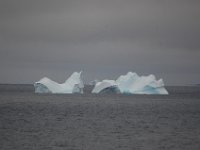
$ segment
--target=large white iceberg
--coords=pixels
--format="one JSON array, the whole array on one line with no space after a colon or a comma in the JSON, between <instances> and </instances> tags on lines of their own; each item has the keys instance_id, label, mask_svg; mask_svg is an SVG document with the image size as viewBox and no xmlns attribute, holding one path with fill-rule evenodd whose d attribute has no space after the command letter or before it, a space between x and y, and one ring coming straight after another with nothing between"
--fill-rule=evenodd
<instances>
[{"instance_id":1,"label":"large white iceberg","mask_svg":"<svg viewBox=\"0 0 200 150\"><path fill-rule=\"evenodd\" d=\"M167 90L165 89L163 80L162 79L158 80L157 81L154 75L144 76L139 76L135 73L131 72L129 72L125 75L121 75L116 81L114 80L104 80L101 82L99 82L97 83L92 91L92 93L103 93L109 91L113 91L118 93L127 94L168 94Z\"/></svg>"},{"instance_id":2,"label":"large white iceberg","mask_svg":"<svg viewBox=\"0 0 200 150\"><path fill-rule=\"evenodd\" d=\"M83 93L84 84L83 83L81 75L82 72L74 72L64 83L60 84L46 77L43 78L37 82L34 83L35 91L35 93L70 93Z\"/></svg>"}]
</instances>

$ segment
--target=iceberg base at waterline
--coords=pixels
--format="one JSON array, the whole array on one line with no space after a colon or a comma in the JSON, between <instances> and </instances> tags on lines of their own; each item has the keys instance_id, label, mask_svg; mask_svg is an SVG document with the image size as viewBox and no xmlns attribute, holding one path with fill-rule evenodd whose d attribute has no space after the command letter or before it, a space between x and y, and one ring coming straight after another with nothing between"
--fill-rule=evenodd
<instances>
[{"instance_id":1,"label":"iceberg base at waterline","mask_svg":"<svg viewBox=\"0 0 200 150\"><path fill-rule=\"evenodd\" d=\"M168 91L165 89L163 80L162 79L158 80L157 81L154 75L144 76L139 76L135 73L131 72L129 72L125 75L121 75L116 81L114 80L104 80L100 82L97 83L92 91L92 93L104 93L110 91L116 91L116 93L127 94L160 94L164 95L168 94Z\"/></svg>"},{"instance_id":2,"label":"iceberg base at waterline","mask_svg":"<svg viewBox=\"0 0 200 150\"><path fill-rule=\"evenodd\" d=\"M82 72L74 72L64 83L60 84L46 77L43 78L37 82L34 83L35 91L35 93L63 93L67 94L78 93L83 93L83 89L84 87L81 75Z\"/></svg>"}]
</instances>

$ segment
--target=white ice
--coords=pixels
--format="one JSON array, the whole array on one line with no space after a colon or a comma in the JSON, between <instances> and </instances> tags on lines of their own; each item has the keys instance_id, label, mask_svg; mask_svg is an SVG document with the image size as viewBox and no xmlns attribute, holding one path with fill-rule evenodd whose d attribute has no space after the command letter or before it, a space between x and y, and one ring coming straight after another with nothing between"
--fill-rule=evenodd
<instances>
[{"instance_id":1,"label":"white ice","mask_svg":"<svg viewBox=\"0 0 200 150\"><path fill-rule=\"evenodd\" d=\"M139 76L135 73L131 72L129 72L125 75L121 75L116 81L114 80L103 80L102 82L98 82L95 86L92 92L93 93L100 93L106 89L106 91L109 91L109 89L113 91L113 87L115 87L119 93L134 94L168 94L167 90L165 89L163 80L162 79L158 80L157 81L154 75L144 76Z\"/></svg>"},{"instance_id":2,"label":"white ice","mask_svg":"<svg viewBox=\"0 0 200 150\"><path fill-rule=\"evenodd\" d=\"M83 89L84 87L81 75L82 72L74 72L64 83L60 84L46 77L43 78L37 82L34 83L35 91L35 93L70 93L83 93Z\"/></svg>"}]
</instances>

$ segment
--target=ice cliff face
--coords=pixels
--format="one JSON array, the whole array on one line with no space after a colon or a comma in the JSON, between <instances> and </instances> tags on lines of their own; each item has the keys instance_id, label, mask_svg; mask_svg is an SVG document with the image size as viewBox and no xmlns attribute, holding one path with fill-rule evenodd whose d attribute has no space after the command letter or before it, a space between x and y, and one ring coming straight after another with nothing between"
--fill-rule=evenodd
<instances>
[{"instance_id":1,"label":"ice cliff face","mask_svg":"<svg viewBox=\"0 0 200 150\"><path fill-rule=\"evenodd\" d=\"M165 89L163 80L162 79L158 80L157 81L154 75L144 76L139 76L135 73L131 72L129 72L125 75L123 75L119 77L116 81L114 80L103 80L102 82L98 82L95 86L92 92L93 93L100 93L106 89L106 91L113 90L113 88L115 89L117 93L128 94L168 94L167 90Z\"/></svg>"},{"instance_id":2,"label":"ice cliff face","mask_svg":"<svg viewBox=\"0 0 200 150\"><path fill-rule=\"evenodd\" d=\"M35 93L70 93L83 93L83 89L84 87L81 75L82 72L74 72L64 83L60 84L46 77L43 78L37 82L34 83L35 91Z\"/></svg>"}]
</instances>

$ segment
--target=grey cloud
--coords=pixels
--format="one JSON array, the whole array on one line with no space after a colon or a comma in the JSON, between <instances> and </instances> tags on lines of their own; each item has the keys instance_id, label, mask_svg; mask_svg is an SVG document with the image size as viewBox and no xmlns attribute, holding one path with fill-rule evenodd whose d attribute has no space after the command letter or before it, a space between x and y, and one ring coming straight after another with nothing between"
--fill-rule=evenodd
<instances>
[{"instance_id":1,"label":"grey cloud","mask_svg":"<svg viewBox=\"0 0 200 150\"><path fill-rule=\"evenodd\" d=\"M163 72L168 84L173 82L172 76L176 77L180 75L178 84L190 82L188 80L184 82L185 75L183 74L190 72L194 78L191 82L200 82L197 76L200 72L198 68L200 65L199 59L200 55L200 22L199 18L200 12L200 1L196 0L170 0L166 1L150 0L123 0L104 0L100 1L96 0L59 0L61 1L47 0L36 1L28 0L20 0L16 1L6 0L0 0L0 68L4 71L2 81L13 81L18 79L11 75L8 79L5 74L13 72L17 67L19 70L31 72L31 68L35 71L34 76L30 75L26 82L32 82L41 72L45 71L54 74L58 73L61 78L62 70L71 71L82 68L89 72L88 77L99 76L113 76L130 70L137 71L141 73L156 73L160 76Z\"/></svg>"}]
</instances>

